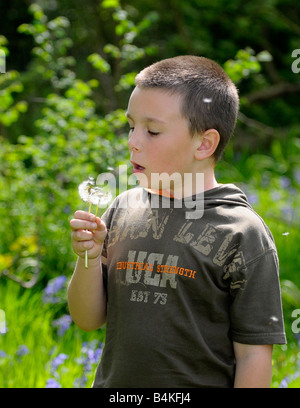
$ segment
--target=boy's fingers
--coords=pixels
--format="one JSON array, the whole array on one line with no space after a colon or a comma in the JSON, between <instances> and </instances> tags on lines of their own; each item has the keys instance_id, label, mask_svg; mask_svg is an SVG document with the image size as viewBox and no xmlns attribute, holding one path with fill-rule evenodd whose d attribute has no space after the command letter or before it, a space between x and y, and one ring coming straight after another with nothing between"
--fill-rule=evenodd
<instances>
[{"instance_id":1,"label":"boy's fingers","mask_svg":"<svg viewBox=\"0 0 300 408\"><path fill-rule=\"evenodd\" d=\"M70 221L70 225L73 230L93 230L97 228L98 226L99 225L95 222L88 221L81 219L77 219L75 218Z\"/></svg>"},{"instance_id":2,"label":"boy's fingers","mask_svg":"<svg viewBox=\"0 0 300 408\"><path fill-rule=\"evenodd\" d=\"M96 219L95 215L92 213L90 213L85 211L79 210L74 213L74 218L76 219L80 219L89 221L94 222Z\"/></svg>"},{"instance_id":3,"label":"boy's fingers","mask_svg":"<svg viewBox=\"0 0 300 408\"><path fill-rule=\"evenodd\" d=\"M101 231L105 230L106 228L106 226L104 222L98 217L96 217L97 229Z\"/></svg>"},{"instance_id":4,"label":"boy's fingers","mask_svg":"<svg viewBox=\"0 0 300 408\"><path fill-rule=\"evenodd\" d=\"M72 233L72 240L76 242L80 242L89 241L93 239L93 233L89 231L85 230L74 230Z\"/></svg>"},{"instance_id":5,"label":"boy's fingers","mask_svg":"<svg viewBox=\"0 0 300 408\"><path fill-rule=\"evenodd\" d=\"M73 241L73 250L79 255L84 255L85 251L88 250L92 249L94 244L93 245L93 241L83 241L79 242Z\"/></svg>"}]
</instances>

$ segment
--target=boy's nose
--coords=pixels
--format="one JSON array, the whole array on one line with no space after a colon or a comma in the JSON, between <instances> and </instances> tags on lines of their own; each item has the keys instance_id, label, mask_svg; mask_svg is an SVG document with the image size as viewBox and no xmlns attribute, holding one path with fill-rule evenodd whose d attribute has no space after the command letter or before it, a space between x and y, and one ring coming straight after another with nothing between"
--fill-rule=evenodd
<instances>
[{"instance_id":1,"label":"boy's nose","mask_svg":"<svg viewBox=\"0 0 300 408\"><path fill-rule=\"evenodd\" d=\"M130 151L140 151L141 149L141 145L139 141L136 133L135 130L131 132L128 142L128 147Z\"/></svg>"}]
</instances>

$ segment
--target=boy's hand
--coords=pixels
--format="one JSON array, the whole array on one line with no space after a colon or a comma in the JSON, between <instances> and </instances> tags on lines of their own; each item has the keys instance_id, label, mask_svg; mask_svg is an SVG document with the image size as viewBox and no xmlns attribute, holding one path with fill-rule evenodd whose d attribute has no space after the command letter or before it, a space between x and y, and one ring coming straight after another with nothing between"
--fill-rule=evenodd
<instances>
[{"instance_id":1,"label":"boy's hand","mask_svg":"<svg viewBox=\"0 0 300 408\"><path fill-rule=\"evenodd\" d=\"M75 211L74 218L70 221L70 225L72 230L71 240L72 238L72 246L74 251L79 257L84 258L86 249L88 252L88 259L94 259L100 256L101 254L104 241L107 234L107 230L105 224L99 217L95 217L94 214L83 211Z\"/></svg>"}]
</instances>

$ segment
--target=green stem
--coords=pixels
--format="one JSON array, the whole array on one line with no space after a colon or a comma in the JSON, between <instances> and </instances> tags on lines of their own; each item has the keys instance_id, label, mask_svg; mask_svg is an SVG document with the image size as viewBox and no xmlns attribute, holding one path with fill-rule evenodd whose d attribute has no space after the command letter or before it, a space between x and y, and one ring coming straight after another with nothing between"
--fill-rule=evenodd
<instances>
[{"instance_id":1,"label":"green stem","mask_svg":"<svg viewBox=\"0 0 300 408\"><path fill-rule=\"evenodd\" d=\"M89 251L85 250L85 267L87 270L88 266L88 252ZM88 212L90 213L91 211L92 203L90 201L89 205L89 209Z\"/></svg>"},{"instance_id":2,"label":"green stem","mask_svg":"<svg viewBox=\"0 0 300 408\"><path fill-rule=\"evenodd\" d=\"M95 216L97 216L98 208L98 203L97 205L95 213Z\"/></svg>"},{"instance_id":3,"label":"green stem","mask_svg":"<svg viewBox=\"0 0 300 408\"><path fill-rule=\"evenodd\" d=\"M88 253L86 249L85 254L85 267L87 270L88 266Z\"/></svg>"}]
</instances>

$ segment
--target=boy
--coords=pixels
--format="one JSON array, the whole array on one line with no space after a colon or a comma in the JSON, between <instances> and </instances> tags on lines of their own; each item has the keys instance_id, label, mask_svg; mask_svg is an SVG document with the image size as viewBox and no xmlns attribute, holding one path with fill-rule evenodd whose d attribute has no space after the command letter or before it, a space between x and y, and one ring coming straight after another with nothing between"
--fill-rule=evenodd
<instances>
[{"instance_id":1,"label":"boy","mask_svg":"<svg viewBox=\"0 0 300 408\"><path fill-rule=\"evenodd\" d=\"M237 90L222 68L214 62L203 57L183 56L160 61L143 70L136 78L136 86L129 100L127 115L130 127L128 146L135 175L141 186L120 194L101 219L82 211L77 211L71 223L73 247L79 258L68 289L69 309L74 320L83 330L94 330L106 323L106 342L93 387L269 387L271 382L272 344L286 342L283 323L276 248L271 234L261 218L253 211L242 191L233 185L219 185L215 178L214 169L235 127L239 103ZM88 250L89 269L84 268L84 250ZM192 210L193 206L204 210L196 217ZM203 173L203 179L194 178Z\"/></svg>"}]
</instances>

